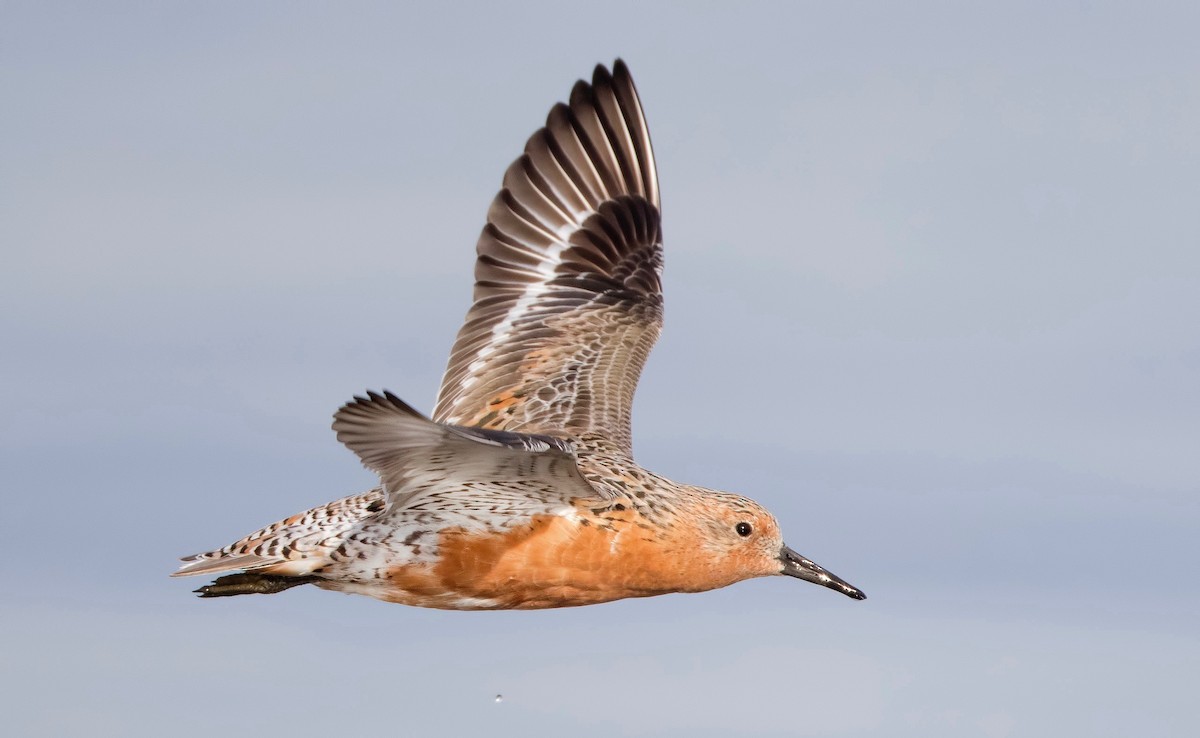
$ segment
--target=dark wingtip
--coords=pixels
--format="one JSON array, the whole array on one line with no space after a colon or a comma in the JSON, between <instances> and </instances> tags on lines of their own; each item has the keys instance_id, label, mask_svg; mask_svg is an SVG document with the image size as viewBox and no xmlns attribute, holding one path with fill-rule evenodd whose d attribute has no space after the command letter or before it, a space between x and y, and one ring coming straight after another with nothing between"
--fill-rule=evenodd
<instances>
[{"instance_id":1,"label":"dark wingtip","mask_svg":"<svg viewBox=\"0 0 1200 738\"><path fill-rule=\"evenodd\" d=\"M569 107L576 107L591 99L591 95L592 87L587 81L580 79L574 85L569 96Z\"/></svg>"},{"instance_id":2,"label":"dark wingtip","mask_svg":"<svg viewBox=\"0 0 1200 738\"><path fill-rule=\"evenodd\" d=\"M593 71L593 76L592 85L597 88L605 86L612 82L612 75L607 67L602 64L597 64Z\"/></svg>"},{"instance_id":3,"label":"dark wingtip","mask_svg":"<svg viewBox=\"0 0 1200 738\"><path fill-rule=\"evenodd\" d=\"M421 413L390 391L385 390L381 393L373 390L367 390L365 395L355 395L353 399L344 404L334 415L335 423L342 411L362 411L381 406L390 406L410 414L424 417Z\"/></svg>"}]
</instances>

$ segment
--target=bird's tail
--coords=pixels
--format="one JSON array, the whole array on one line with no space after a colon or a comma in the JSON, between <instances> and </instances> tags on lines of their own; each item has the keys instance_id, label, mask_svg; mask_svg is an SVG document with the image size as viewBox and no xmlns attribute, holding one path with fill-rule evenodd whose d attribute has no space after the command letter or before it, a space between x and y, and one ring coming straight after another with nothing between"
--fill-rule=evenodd
<instances>
[{"instance_id":1,"label":"bird's tail","mask_svg":"<svg viewBox=\"0 0 1200 738\"><path fill-rule=\"evenodd\" d=\"M342 542L344 534L360 521L377 514L384 509L384 494L379 487L364 493L338 500L270 525L220 549L184 557L182 567L171 576L183 576L225 574L212 583L195 591L203 597L217 597L244 594L269 594L321 580L320 572L328 566Z\"/></svg>"}]
</instances>

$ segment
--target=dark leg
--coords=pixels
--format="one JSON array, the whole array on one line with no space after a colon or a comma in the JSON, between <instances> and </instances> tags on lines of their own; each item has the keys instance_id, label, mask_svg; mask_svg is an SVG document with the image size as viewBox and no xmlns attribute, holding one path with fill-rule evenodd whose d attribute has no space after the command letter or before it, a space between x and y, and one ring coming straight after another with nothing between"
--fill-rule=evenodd
<instances>
[{"instance_id":1,"label":"dark leg","mask_svg":"<svg viewBox=\"0 0 1200 738\"><path fill-rule=\"evenodd\" d=\"M201 587L195 591L201 598L232 596L246 594L273 594L298 586L318 581L320 577L310 576L288 576L247 572L222 576L210 584Z\"/></svg>"}]
</instances>

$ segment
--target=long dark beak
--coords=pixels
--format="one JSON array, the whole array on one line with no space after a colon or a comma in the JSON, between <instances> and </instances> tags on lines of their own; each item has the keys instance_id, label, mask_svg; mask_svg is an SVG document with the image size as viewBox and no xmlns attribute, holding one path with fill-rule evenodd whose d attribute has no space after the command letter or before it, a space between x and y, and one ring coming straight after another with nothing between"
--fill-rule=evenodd
<instances>
[{"instance_id":1,"label":"long dark beak","mask_svg":"<svg viewBox=\"0 0 1200 738\"><path fill-rule=\"evenodd\" d=\"M808 559L784 545L780 554L780 559L783 565L780 573L802 579L840 592L852 598L859 600L866 600L866 595L860 590Z\"/></svg>"}]
</instances>

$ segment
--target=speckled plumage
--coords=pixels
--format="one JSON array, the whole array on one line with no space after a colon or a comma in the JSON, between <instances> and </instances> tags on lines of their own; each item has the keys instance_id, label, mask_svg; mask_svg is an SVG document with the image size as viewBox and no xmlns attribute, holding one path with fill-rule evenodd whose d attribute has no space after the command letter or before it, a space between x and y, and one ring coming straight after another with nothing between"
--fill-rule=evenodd
<instances>
[{"instance_id":1,"label":"speckled plumage","mask_svg":"<svg viewBox=\"0 0 1200 738\"><path fill-rule=\"evenodd\" d=\"M626 66L617 60L612 72L597 66L591 85L578 81L567 104L558 104L506 174L478 243L474 302L455 344L431 420L388 392L357 397L334 414L336 436L380 477L380 486L274 523L224 548L186 558L177 575L232 573L197 591L206 596L277 592L302 584L413 605L454 609L543 608L590 604L628 597L709 590L755 576L788 574L864 599L861 592L785 546L773 515L742 496L672 482L639 467L631 457L630 411L638 377L662 325L662 245L657 176L644 114Z\"/></svg>"}]
</instances>

